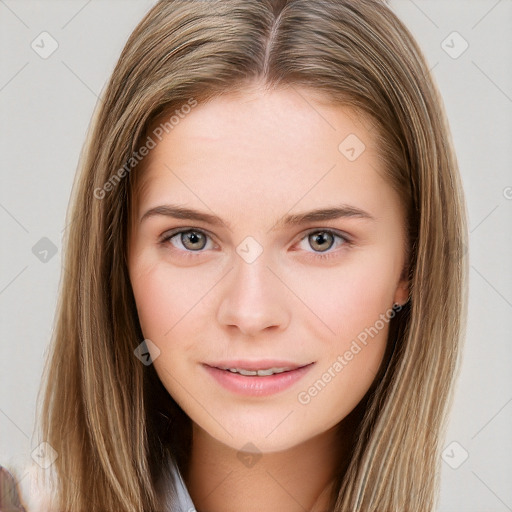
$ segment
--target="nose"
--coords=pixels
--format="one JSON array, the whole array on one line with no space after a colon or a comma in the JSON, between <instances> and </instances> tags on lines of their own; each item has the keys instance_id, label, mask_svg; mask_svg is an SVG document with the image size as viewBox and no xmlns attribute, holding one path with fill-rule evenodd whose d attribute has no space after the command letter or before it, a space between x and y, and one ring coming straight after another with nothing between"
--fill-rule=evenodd
<instances>
[{"instance_id":1,"label":"nose","mask_svg":"<svg viewBox=\"0 0 512 512\"><path fill-rule=\"evenodd\" d=\"M281 281L277 278L274 269L270 270L267 265L268 261L261 256L250 264L241 258L235 263L235 267L228 275L222 291L222 296L218 310L218 322L224 326L235 327L246 336L255 337L261 332L273 330L282 330L286 328L290 319L290 313L287 307L287 295L288 291Z\"/></svg>"}]
</instances>

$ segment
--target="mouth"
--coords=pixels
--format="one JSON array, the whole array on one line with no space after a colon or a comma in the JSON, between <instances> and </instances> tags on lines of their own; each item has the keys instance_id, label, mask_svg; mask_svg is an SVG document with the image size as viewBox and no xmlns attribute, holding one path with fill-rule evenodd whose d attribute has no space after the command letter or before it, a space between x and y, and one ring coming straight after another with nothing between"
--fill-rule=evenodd
<instances>
[{"instance_id":1,"label":"mouth","mask_svg":"<svg viewBox=\"0 0 512 512\"><path fill-rule=\"evenodd\" d=\"M248 360L236 359L238 360L229 360L210 363L204 363L210 366L222 370L226 370L248 376L265 376L295 370L313 363L299 364L291 361L274 359L265 359L252 361Z\"/></svg>"},{"instance_id":2,"label":"mouth","mask_svg":"<svg viewBox=\"0 0 512 512\"><path fill-rule=\"evenodd\" d=\"M247 376L256 376L263 377L295 370L301 366L297 367L277 367L265 368L254 370L249 370L244 368L224 367L216 367L221 370L225 370L242 375Z\"/></svg>"},{"instance_id":3,"label":"mouth","mask_svg":"<svg viewBox=\"0 0 512 512\"><path fill-rule=\"evenodd\" d=\"M298 364L293 362L280 360L272 360L250 361L237 360L235 361L222 361L203 365L209 375L213 377L218 384L230 391L238 394L258 396L265 396L282 391L292 386L306 374L315 363Z\"/></svg>"}]
</instances>

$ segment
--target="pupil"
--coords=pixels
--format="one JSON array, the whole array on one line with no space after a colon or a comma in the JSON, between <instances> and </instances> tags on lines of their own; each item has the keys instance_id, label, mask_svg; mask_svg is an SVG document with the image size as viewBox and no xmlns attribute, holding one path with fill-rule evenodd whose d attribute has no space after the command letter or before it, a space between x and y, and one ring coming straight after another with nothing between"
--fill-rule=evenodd
<instances>
[{"instance_id":1,"label":"pupil","mask_svg":"<svg viewBox=\"0 0 512 512\"><path fill-rule=\"evenodd\" d=\"M315 235L314 238L314 243L318 245L321 245L325 243L327 239L327 237L331 237L332 236L328 233L322 232L320 233ZM333 244L331 243L328 248Z\"/></svg>"},{"instance_id":2,"label":"pupil","mask_svg":"<svg viewBox=\"0 0 512 512\"><path fill-rule=\"evenodd\" d=\"M200 238L201 238L197 232L190 232L186 234L185 235L187 239L186 242L190 242L193 245L198 243L199 241L200 243Z\"/></svg>"}]
</instances>

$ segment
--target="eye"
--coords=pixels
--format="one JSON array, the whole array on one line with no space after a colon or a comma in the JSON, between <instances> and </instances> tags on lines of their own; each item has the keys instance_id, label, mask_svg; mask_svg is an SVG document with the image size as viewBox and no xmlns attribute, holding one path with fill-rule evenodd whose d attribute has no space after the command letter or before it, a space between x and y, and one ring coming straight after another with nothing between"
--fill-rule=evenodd
<instances>
[{"instance_id":1,"label":"eye","mask_svg":"<svg viewBox=\"0 0 512 512\"><path fill-rule=\"evenodd\" d=\"M315 231L310 231L301 241L307 240L308 244L314 249L313 253L317 253L312 256L314 257L327 258L334 256L333 251L329 251L335 244L336 237L342 242L337 245L350 246L351 242L348 237L330 230L317 230Z\"/></svg>"},{"instance_id":2,"label":"eye","mask_svg":"<svg viewBox=\"0 0 512 512\"><path fill-rule=\"evenodd\" d=\"M164 234L159 243L165 244L169 243L174 247L183 251L190 252L202 252L202 250L206 248L207 242L210 237L202 231L194 229L190 229Z\"/></svg>"}]
</instances>

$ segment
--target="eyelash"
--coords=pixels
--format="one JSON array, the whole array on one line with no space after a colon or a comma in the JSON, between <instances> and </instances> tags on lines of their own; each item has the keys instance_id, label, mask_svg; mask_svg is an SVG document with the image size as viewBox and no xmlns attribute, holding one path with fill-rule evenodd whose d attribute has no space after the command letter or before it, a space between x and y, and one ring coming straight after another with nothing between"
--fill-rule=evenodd
<instances>
[{"instance_id":1,"label":"eyelash","mask_svg":"<svg viewBox=\"0 0 512 512\"><path fill-rule=\"evenodd\" d=\"M211 237L207 233L202 230L193 228L182 229L163 234L159 240L159 242L162 246L166 246L170 241L173 238L177 235L190 232L199 233L211 239ZM299 241L300 242L315 233L327 233L339 238L343 241L342 247L350 247L353 245L351 240L345 235L330 229L314 229L306 233ZM322 260L326 260L337 255L329 248L328 252L322 253L318 252L314 252L312 257L321 259ZM195 251L176 249L187 254L183 257L189 258L193 258L202 254L203 250Z\"/></svg>"}]
</instances>

